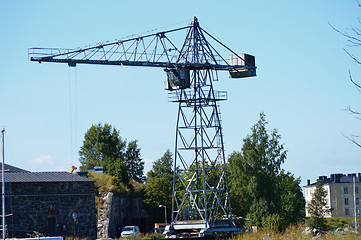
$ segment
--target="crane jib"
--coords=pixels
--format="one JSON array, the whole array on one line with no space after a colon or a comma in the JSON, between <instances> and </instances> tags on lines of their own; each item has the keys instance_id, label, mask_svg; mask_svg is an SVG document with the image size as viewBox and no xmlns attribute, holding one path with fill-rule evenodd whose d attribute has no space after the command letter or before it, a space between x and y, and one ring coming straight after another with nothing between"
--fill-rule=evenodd
<instances>
[{"instance_id":1,"label":"crane jib","mask_svg":"<svg viewBox=\"0 0 361 240\"><path fill-rule=\"evenodd\" d=\"M257 67L243 66L217 65L206 63L182 63L160 62L138 61L120 61L98 60L86 60L64 59L55 59L51 57L30 57L29 61L35 61L40 63L43 62L67 63L70 67L74 67L78 64L87 64L108 65L131 66L155 67L169 68L186 69L190 70L195 69L204 69L225 70L250 69L256 68Z\"/></svg>"}]
</instances>

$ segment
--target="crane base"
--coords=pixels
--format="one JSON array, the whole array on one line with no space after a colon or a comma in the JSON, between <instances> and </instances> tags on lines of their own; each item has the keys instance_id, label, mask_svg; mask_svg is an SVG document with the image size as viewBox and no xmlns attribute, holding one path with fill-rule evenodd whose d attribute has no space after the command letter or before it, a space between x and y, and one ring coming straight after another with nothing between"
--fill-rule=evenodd
<instances>
[{"instance_id":1,"label":"crane base","mask_svg":"<svg viewBox=\"0 0 361 240\"><path fill-rule=\"evenodd\" d=\"M178 238L182 236L191 237L200 237L211 236L216 234L220 234L225 235L223 234L232 235L237 234L241 232L241 229L230 225L227 220L218 220L213 226L209 227L205 221L201 220L190 220L188 221L178 221L173 223L165 229L164 233L166 236L166 238Z\"/></svg>"}]
</instances>

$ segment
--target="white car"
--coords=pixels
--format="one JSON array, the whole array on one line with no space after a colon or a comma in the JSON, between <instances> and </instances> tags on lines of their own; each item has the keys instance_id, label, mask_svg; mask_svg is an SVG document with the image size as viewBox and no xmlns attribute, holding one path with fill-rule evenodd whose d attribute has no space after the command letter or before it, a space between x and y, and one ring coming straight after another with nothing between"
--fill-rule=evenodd
<instances>
[{"instance_id":1,"label":"white car","mask_svg":"<svg viewBox=\"0 0 361 240\"><path fill-rule=\"evenodd\" d=\"M127 226L123 227L123 228L121 232L121 237L132 237L130 236L138 237L139 233L140 233L139 228L138 226Z\"/></svg>"}]
</instances>

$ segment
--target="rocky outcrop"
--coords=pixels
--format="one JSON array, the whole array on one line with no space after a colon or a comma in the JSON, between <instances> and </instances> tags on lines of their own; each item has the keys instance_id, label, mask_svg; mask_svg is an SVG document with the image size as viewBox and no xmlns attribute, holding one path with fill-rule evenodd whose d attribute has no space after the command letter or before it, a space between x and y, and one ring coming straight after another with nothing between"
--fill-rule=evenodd
<instances>
[{"instance_id":1,"label":"rocky outcrop","mask_svg":"<svg viewBox=\"0 0 361 240\"><path fill-rule=\"evenodd\" d=\"M98 208L97 225L97 237L100 238L108 238L109 236L109 227L110 219L112 204L113 196L114 196L112 192L108 192L100 195L99 200Z\"/></svg>"},{"instance_id":2,"label":"rocky outcrop","mask_svg":"<svg viewBox=\"0 0 361 240\"><path fill-rule=\"evenodd\" d=\"M98 238L115 238L119 237L122 226L132 225L136 225L140 227L141 232L144 232L150 228L148 221L149 217L147 213L144 208L142 200L137 198L124 197L116 195L110 192L100 194L98 210L97 235Z\"/></svg>"}]
</instances>

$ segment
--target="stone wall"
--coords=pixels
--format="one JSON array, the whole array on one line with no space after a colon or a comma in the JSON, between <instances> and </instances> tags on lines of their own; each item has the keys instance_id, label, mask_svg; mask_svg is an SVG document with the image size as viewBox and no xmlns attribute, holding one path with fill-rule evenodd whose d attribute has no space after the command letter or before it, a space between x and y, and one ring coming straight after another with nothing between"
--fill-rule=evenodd
<instances>
[{"instance_id":1,"label":"stone wall","mask_svg":"<svg viewBox=\"0 0 361 240\"><path fill-rule=\"evenodd\" d=\"M109 238L107 237L115 238L119 237L122 227L130 225L135 225L139 226L141 232L146 232L152 229L149 222L149 217L144 207L144 205L141 199L135 198L124 197L115 195L111 192L103 193L100 197L100 203L98 208L98 212L97 237L100 238Z\"/></svg>"},{"instance_id":2,"label":"stone wall","mask_svg":"<svg viewBox=\"0 0 361 240\"><path fill-rule=\"evenodd\" d=\"M47 236L68 236L85 237L89 239L96 239L96 221L95 217L96 213L95 205L94 186L94 182L66 182L62 183L56 182L24 183L6 183L6 210L7 214L13 214L5 219L6 221L9 237L28 237L27 233L32 233L35 231L42 233Z\"/></svg>"}]
</instances>

